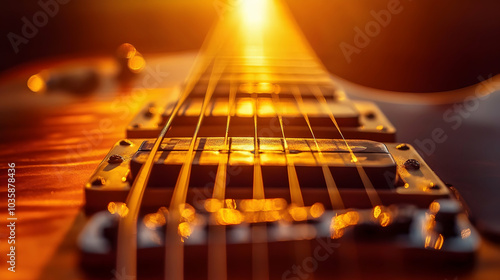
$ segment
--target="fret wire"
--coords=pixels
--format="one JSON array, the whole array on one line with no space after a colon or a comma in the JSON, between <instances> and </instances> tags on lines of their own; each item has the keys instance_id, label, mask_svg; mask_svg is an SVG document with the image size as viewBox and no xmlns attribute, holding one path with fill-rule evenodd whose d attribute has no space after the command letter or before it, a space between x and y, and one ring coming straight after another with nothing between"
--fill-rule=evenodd
<instances>
[{"instance_id":1,"label":"fret wire","mask_svg":"<svg viewBox=\"0 0 500 280\"><path fill-rule=\"evenodd\" d=\"M372 183L361 164L348 144L343 134L342 133L333 113L329 107L327 102L325 98L321 92L318 86L310 87L313 93L317 99L323 107L328 113L330 118L334 124L341 136L343 141L347 148L351 157L351 162L354 163L359 174L366 192L373 207L382 204L380 198L378 194L374 188Z\"/></svg>"},{"instance_id":2,"label":"fret wire","mask_svg":"<svg viewBox=\"0 0 500 280\"><path fill-rule=\"evenodd\" d=\"M304 104L302 96L298 87L295 86L291 88L294 98L296 101L300 111L304 118L311 134L317 150L325 181L329 195L331 204L333 209L344 209L345 207L341 196L337 186L333 177L331 171L327 165L323 153L320 148L317 140L313 131L308 114L304 107Z\"/></svg>"}]
</instances>

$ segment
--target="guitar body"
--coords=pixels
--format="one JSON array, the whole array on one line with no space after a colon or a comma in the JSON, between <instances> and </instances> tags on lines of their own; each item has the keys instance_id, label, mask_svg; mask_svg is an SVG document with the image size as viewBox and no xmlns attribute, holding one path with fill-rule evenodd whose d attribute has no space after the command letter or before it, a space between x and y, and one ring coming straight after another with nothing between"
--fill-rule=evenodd
<instances>
[{"instance_id":1,"label":"guitar body","mask_svg":"<svg viewBox=\"0 0 500 280\"><path fill-rule=\"evenodd\" d=\"M127 82L115 80L116 66L113 60L104 58L46 62L27 66L5 75L0 82L2 153L2 181L7 181L7 163L15 163L16 192L16 272L12 273L5 268L0 273L1 279L127 279L127 274L115 269L116 252L102 255L89 253L81 245L94 214L102 210L121 214L116 208L110 209L110 201L118 205L127 201L128 192L119 191L95 192L95 179L102 174L117 174L128 191L134 184L126 170L122 173L110 161L110 157L120 152L129 165L146 139L151 148L160 129L148 129L148 123L133 127L151 107L151 102L167 102L160 106L173 108L182 95L179 90L196 58L192 52L168 55L147 57L147 66L139 76ZM486 102L478 101L482 110L453 111L453 105L445 105L402 103L398 104L374 100L383 112L373 107L362 115L375 112L380 134L369 140L383 141L396 162L399 174L407 159L392 138L393 128L397 129L397 141L411 144L411 158L419 159L425 179L432 178L439 187L441 198L451 198L462 203L452 188L446 187L442 181L453 183L471 207L472 212L464 211L463 221L474 218L479 229L489 237L496 238L500 224L494 208L498 191L492 187L499 182L495 172L500 162L493 135L482 137L500 131L499 123L494 121L500 100L491 94ZM479 247L473 247L464 254L442 250L439 239L433 241L431 248L416 250L402 250L390 242L370 239L364 242L337 239L336 232L327 231L326 237L291 238L284 242L247 242L226 244L228 279L247 279L256 273L252 264L260 261L253 256L262 248L254 244L266 244L269 273L262 277L289 279L306 279L313 275L317 279L491 279L500 276L500 248L484 238ZM32 94L25 85L28 77L45 69L77 69L91 66L101 77L98 89L90 95L72 95L59 91L42 95ZM183 252L184 272L186 279L206 278L206 270L210 271L210 263L206 257L215 242L194 246L188 234ZM146 279L163 279L165 246L155 246L137 251L139 277ZM362 202L356 192L338 187L346 208L355 211L361 217L372 215L376 208L369 194ZM175 194L171 191L153 192L145 191L140 219L163 205L168 207ZM348 213L338 208L327 206L330 202L327 192L319 194L303 189L304 204L313 215L312 206L320 202L332 216L326 220ZM359 148L376 149L378 144L351 142L334 142L338 150L349 158ZM236 199L239 207L254 194L251 183L248 191L228 190L227 197ZM435 198L423 196L403 202L414 205L424 213L434 213L426 208ZM354 93L375 94L372 90L360 88L338 80L337 85ZM266 198L281 198L290 206L294 200L282 191L266 192ZM469 234L478 239L478 232L468 223L461 235L465 241ZM316 248L321 248L329 257L311 255L314 261L305 261ZM154 112L157 126L166 125L167 121L159 122L160 118L168 118L168 114ZM122 139L130 139L132 151L120 148ZM382 202L391 201L390 196L377 189ZM137 159L138 170L134 176L138 177L144 163ZM365 138L362 130L348 138ZM2 243L2 254L10 251L6 243ZM361 110L368 104L361 102L354 106ZM9 233L4 225L0 234L7 237ZM188 203L193 204L193 194L187 193ZM112 233L110 238L120 245L119 238ZM199 137L211 137L208 129ZM7 218L7 213L2 211L2 224ZM260 223L251 234L262 230ZM409 176L405 182L411 185L413 176ZM391 204L401 203L399 195ZM182 132L169 138L184 137ZM370 192L363 181L363 192ZM238 226L228 222L228 229ZM295 270L294 265L300 265L303 270ZM340 137L320 137L327 140ZM356 164L345 163L355 169ZM237 134L230 137L247 137ZM271 137L284 138L278 134ZM365 122L364 129L371 125ZM105 177L104 186L109 182ZM430 167L441 179L435 176Z\"/></svg>"}]
</instances>

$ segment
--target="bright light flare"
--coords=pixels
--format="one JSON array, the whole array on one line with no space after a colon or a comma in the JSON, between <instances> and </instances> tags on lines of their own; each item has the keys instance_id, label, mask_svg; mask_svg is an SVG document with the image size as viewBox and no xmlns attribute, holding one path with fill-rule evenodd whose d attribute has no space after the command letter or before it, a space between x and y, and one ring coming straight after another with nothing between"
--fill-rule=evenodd
<instances>
[{"instance_id":1,"label":"bright light flare","mask_svg":"<svg viewBox=\"0 0 500 280\"><path fill-rule=\"evenodd\" d=\"M42 93L45 91L46 87L46 83L42 76L39 74L35 74L37 75L33 75L28 79L27 84L28 87L32 92L37 93Z\"/></svg>"},{"instance_id":2,"label":"bright light flare","mask_svg":"<svg viewBox=\"0 0 500 280\"><path fill-rule=\"evenodd\" d=\"M261 28L265 24L267 20L267 16L268 0L241 0L240 13L246 26L254 28Z\"/></svg>"}]
</instances>

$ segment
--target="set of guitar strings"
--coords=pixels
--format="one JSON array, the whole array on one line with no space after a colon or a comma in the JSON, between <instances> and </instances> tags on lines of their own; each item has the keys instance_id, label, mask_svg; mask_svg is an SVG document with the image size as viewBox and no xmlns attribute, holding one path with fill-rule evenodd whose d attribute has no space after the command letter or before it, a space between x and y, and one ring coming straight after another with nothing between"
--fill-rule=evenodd
<instances>
[{"instance_id":1,"label":"set of guitar strings","mask_svg":"<svg viewBox=\"0 0 500 280\"><path fill-rule=\"evenodd\" d=\"M237 11L227 15L215 28L204 45L180 97L151 149L130 190L126 203L129 212L120 219L118 233L117 271L126 271L126 275L136 276L137 222L142 199L155 161L155 156L168 132L175 123L175 118L204 73L209 73L208 83L196 125L169 204L165 243L165 279L183 279L183 242L178 232L182 212L186 204L186 199L198 135L215 89L231 58L244 59L263 67L269 64L269 58L279 53L287 58L302 55L308 59L318 61L308 49L304 39L300 37L282 8L269 1L256 12L267 14L261 21L251 21L249 25L239 19ZM299 111L306 123L318 155L318 162L321 167L331 203L332 209L345 209L344 205L333 176L314 133L299 86L292 85L290 89ZM212 199L223 202L226 198L225 193L230 140L229 133L231 118L235 113L239 81L231 80L228 97L228 111L224 139L214 184ZM285 156L291 204L301 208L305 206L298 177L285 132L283 117L284 110L278 90L274 90L271 94L273 109L278 119ZM381 201L363 167L343 135L334 115L318 85L313 83L307 86L318 102L328 114L332 126L339 132L350 156L350 161L356 168L373 207L380 207ZM209 269L208 273L209 279L226 279L225 228L220 226L209 228ZM259 145L258 107L259 93L251 92L254 132L253 199L264 201L265 196ZM254 279L269 279L266 241L266 224L260 224L252 227L252 236L255 241L252 252L253 275ZM273 31L281 42L267 42L264 33ZM234 57L233 50L248 52L240 57ZM250 79L244 82L258 84L263 81ZM250 12L242 8L244 13ZM247 16L257 16L253 14Z\"/></svg>"}]
</instances>

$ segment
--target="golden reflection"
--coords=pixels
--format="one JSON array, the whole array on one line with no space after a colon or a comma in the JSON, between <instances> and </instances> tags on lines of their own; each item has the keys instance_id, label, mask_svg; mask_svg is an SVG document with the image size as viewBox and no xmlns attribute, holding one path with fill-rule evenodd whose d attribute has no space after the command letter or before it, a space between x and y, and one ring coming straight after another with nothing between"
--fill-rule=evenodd
<instances>
[{"instance_id":1,"label":"golden reflection","mask_svg":"<svg viewBox=\"0 0 500 280\"><path fill-rule=\"evenodd\" d=\"M381 226L384 227L385 227L390 224L391 220L392 219L390 214L388 212L384 212L380 214L379 219L378 219Z\"/></svg>"},{"instance_id":2,"label":"golden reflection","mask_svg":"<svg viewBox=\"0 0 500 280\"><path fill-rule=\"evenodd\" d=\"M225 199L225 204L226 208L232 209L236 209L237 208L236 201L233 199Z\"/></svg>"},{"instance_id":3,"label":"golden reflection","mask_svg":"<svg viewBox=\"0 0 500 280\"><path fill-rule=\"evenodd\" d=\"M117 50L117 54L119 58L124 58L129 59L136 55L136 49L133 45L128 43L123 43L125 44L120 45Z\"/></svg>"},{"instance_id":4,"label":"golden reflection","mask_svg":"<svg viewBox=\"0 0 500 280\"><path fill-rule=\"evenodd\" d=\"M129 210L126 204L122 202L112 202L108 203L108 211L112 214L116 214L120 216L120 217L124 217L128 214Z\"/></svg>"},{"instance_id":5,"label":"golden reflection","mask_svg":"<svg viewBox=\"0 0 500 280\"><path fill-rule=\"evenodd\" d=\"M310 210L310 215L314 218L318 218L322 216L325 211L325 209L322 203L316 203L311 206L309 212Z\"/></svg>"},{"instance_id":6,"label":"golden reflection","mask_svg":"<svg viewBox=\"0 0 500 280\"><path fill-rule=\"evenodd\" d=\"M468 238L471 234L471 229L469 228L465 228L467 229L463 229L461 232L461 238L464 239Z\"/></svg>"},{"instance_id":7,"label":"golden reflection","mask_svg":"<svg viewBox=\"0 0 500 280\"><path fill-rule=\"evenodd\" d=\"M444 242L444 238L442 234L439 234L439 235L434 246L434 249L439 250L442 248Z\"/></svg>"},{"instance_id":8,"label":"golden reflection","mask_svg":"<svg viewBox=\"0 0 500 280\"><path fill-rule=\"evenodd\" d=\"M276 111L273 102L270 98L261 98L263 99L259 99L258 108L258 116L261 117L271 117L275 115L276 113Z\"/></svg>"},{"instance_id":9,"label":"golden reflection","mask_svg":"<svg viewBox=\"0 0 500 280\"><path fill-rule=\"evenodd\" d=\"M276 91L276 86L273 84L265 82L261 82L263 83L257 83L256 88L257 93L275 93Z\"/></svg>"},{"instance_id":10,"label":"golden reflection","mask_svg":"<svg viewBox=\"0 0 500 280\"><path fill-rule=\"evenodd\" d=\"M190 205L186 203L187 204L182 204L179 208L181 216L181 218L183 221L192 222L195 220L196 216L196 212L193 206Z\"/></svg>"},{"instance_id":11,"label":"golden reflection","mask_svg":"<svg viewBox=\"0 0 500 280\"><path fill-rule=\"evenodd\" d=\"M274 210L270 211L264 212L264 220L267 222L272 222L280 220L282 217L281 212L279 211Z\"/></svg>"},{"instance_id":12,"label":"golden reflection","mask_svg":"<svg viewBox=\"0 0 500 280\"><path fill-rule=\"evenodd\" d=\"M353 154L350 156L352 157L351 162L356 163L359 161L357 157Z\"/></svg>"},{"instance_id":13,"label":"golden reflection","mask_svg":"<svg viewBox=\"0 0 500 280\"><path fill-rule=\"evenodd\" d=\"M236 225L241 223L244 221L244 217L241 213L240 211L234 209L222 208L223 209L219 209L216 213L215 219L217 224L222 225Z\"/></svg>"},{"instance_id":14,"label":"golden reflection","mask_svg":"<svg viewBox=\"0 0 500 280\"><path fill-rule=\"evenodd\" d=\"M436 224L435 217L433 214L429 214L427 217L425 225L425 230L428 231L432 231L434 228Z\"/></svg>"},{"instance_id":15,"label":"golden reflection","mask_svg":"<svg viewBox=\"0 0 500 280\"><path fill-rule=\"evenodd\" d=\"M181 241L182 239L183 243L185 239L189 238L190 234L191 236L192 230L191 225L187 222L183 222L178 225L178 233L181 237Z\"/></svg>"},{"instance_id":16,"label":"golden reflection","mask_svg":"<svg viewBox=\"0 0 500 280\"><path fill-rule=\"evenodd\" d=\"M128 60L128 66L131 71L135 73L139 73L140 72L144 69L146 64L145 60L142 56L142 55L138 53L132 57Z\"/></svg>"},{"instance_id":17,"label":"golden reflection","mask_svg":"<svg viewBox=\"0 0 500 280\"><path fill-rule=\"evenodd\" d=\"M46 87L46 83L42 76L39 74L35 74L37 75L33 75L28 79L27 84L28 87L32 92L37 93L42 93L45 91Z\"/></svg>"},{"instance_id":18,"label":"golden reflection","mask_svg":"<svg viewBox=\"0 0 500 280\"><path fill-rule=\"evenodd\" d=\"M291 205L288 211L293 220L298 221L303 221L307 219L308 213L308 212L306 207L302 207Z\"/></svg>"},{"instance_id":19,"label":"golden reflection","mask_svg":"<svg viewBox=\"0 0 500 280\"><path fill-rule=\"evenodd\" d=\"M265 93L269 94L274 93L278 93L280 88L278 87L280 86L271 83L265 82L262 82L258 83L245 83L241 84L239 88L241 92L250 94L251 93Z\"/></svg>"},{"instance_id":20,"label":"golden reflection","mask_svg":"<svg viewBox=\"0 0 500 280\"><path fill-rule=\"evenodd\" d=\"M344 213L342 218L344 222L348 225L353 226L351 225L356 225L359 221L359 213L355 211L350 211L346 213Z\"/></svg>"},{"instance_id":21,"label":"golden reflection","mask_svg":"<svg viewBox=\"0 0 500 280\"><path fill-rule=\"evenodd\" d=\"M151 229L156 229L154 228L160 227L166 224L166 219L164 214L160 212L155 212L157 213L153 213L145 215L143 219L145 226Z\"/></svg>"},{"instance_id":22,"label":"golden reflection","mask_svg":"<svg viewBox=\"0 0 500 280\"><path fill-rule=\"evenodd\" d=\"M438 250L442 249L443 244L444 242L444 238L442 234L437 234L439 235L433 234L428 234L425 239L425 248L429 249L433 249Z\"/></svg>"},{"instance_id":23,"label":"golden reflection","mask_svg":"<svg viewBox=\"0 0 500 280\"><path fill-rule=\"evenodd\" d=\"M252 99L248 98L240 98L237 103L236 114L238 116L245 117L249 117L253 116L254 112L254 108L253 103L256 102Z\"/></svg>"},{"instance_id":24,"label":"golden reflection","mask_svg":"<svg viewBox=\"0 0 500 280\"><path fill-rule=\"evenodd\" d=\"M377 219L382 212L382 208L381 207L377 205L377 206L374 207L373 212L373 217Z\"/></svg>"},{"instance_id":25,"label":"golden reflection","mask_svg":"<svg viewBox=\"0 0 500 280\"><path fill-rule=\"evenodd\" d=\"M282 198L260 199L244 199L237 202L233 199L225 199L223 201L211 198L204 201L204 206L206 211L212 213L216 223L220 225L230 225L239 224L243 222L250 223L273 222L282 220L290 222L295 221L304 221L311 218L319 218L324 214L325 209L322 203L315 203L311 206L298 206L293 204L289 205L286 200ZM346 218L349 224L356 223L359 218L355 212L348 212ZM355 217L351 215L356 215Z\"/></svg>"},{"instance_id":26,"label":"golden reflection","mask_svg":"<svg viewBox=\"0 0 500 280\"><path fill-rule=\"evenodd\" d=\"M429 209L431 213L435 214L440 210L440 206L439 202L435 201L430 204Z\"/></svg>"},{"instance_id":27,"label":"golden reflection","mask_svg":"<svg viewBox=\"0 0 500 280\"><path fill-rule=\"evenodd\" d=\"M274 198L272 199L246 199L241 201L240 204L241 209L245 212L268 211L278 210L282 210L286 208L287 203L285 199L279 198Z\"/></svg>"},{"instance_id":28,"label":"golden reflection","mask_svg":"<svg viewBox=\"0 0 500 280\"><path fill-rule=\"evenodd\" d=\"M330 227L331 238L333 239L337 239L343 236L344 232L344 229L350 226L356 225L359 221L359 213L355 211L349 211L343 214L338 214L334 217L332 219Z\"/></svg>"},{"instance_id":29,"label":"golden reflection","mask_svg":"<svg viewBox=\"0 0 500 280\"><path fill-rule=\"evenodd\" d=\"M344 220L343 218L343 214L339 215L336 215L336 216L332 218L330 230L332 240L333 239L337 239L343 236L344 232L344 228L348 226L347 225Z\"/></svg>"},{"instance_id":30,"label":"golden reflection","mask_svg":"<svg viewBox=\"0 0 500 280\"><path fill-rule=\"evenodd\" d=\"M223 204L221 200L217 199L210 198L210 199L205 200L204 205L206 211L209 212L214 213L218 211L218 210L222 208Z\"/></svg>"}]
</instances>

